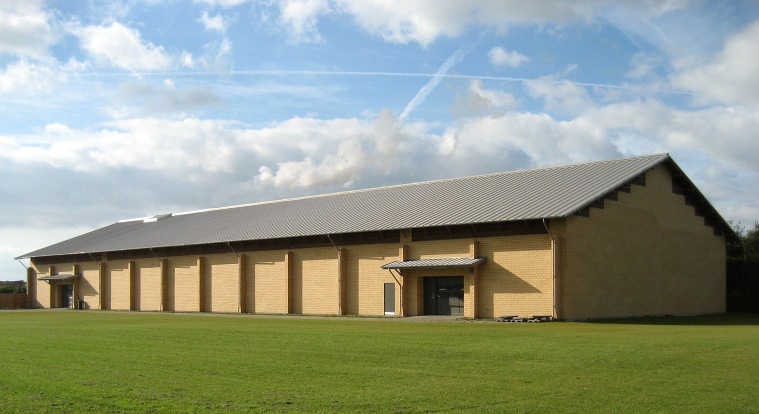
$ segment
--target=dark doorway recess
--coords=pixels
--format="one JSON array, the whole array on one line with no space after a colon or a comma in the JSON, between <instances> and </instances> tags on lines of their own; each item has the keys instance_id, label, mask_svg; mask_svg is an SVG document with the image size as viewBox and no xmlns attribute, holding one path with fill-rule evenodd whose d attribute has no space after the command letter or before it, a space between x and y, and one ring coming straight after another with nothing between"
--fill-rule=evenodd
<instances>
[{"instance_id":1,"label":"dark doorway recess","mask_svg":"<svg viewBox=\"0 0 759 414\"><path fill-rule=\"evenodd\" d=\"M60 291L61 295L60 300L60 304L62 308L71 308L73 303L73 285L67 284L63 284L65 285L60 285Z\"/></svg>"},{"instance_id":2,"label":"dark doorway recess","mask_svg":"<svg viewBox=\"0 0 759 414\"><path fill-rule=\"evenodd\" d=\"M464 285L463 276L451 276L447 277L424 277L424 315L463 315L464 309Z\"/></svg>"}]
</instances>

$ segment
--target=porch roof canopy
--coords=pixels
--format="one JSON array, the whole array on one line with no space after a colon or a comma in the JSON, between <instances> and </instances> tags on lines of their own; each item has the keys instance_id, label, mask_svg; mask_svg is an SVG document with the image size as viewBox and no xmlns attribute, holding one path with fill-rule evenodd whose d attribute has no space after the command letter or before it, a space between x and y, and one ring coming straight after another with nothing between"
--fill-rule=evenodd
<instances>
[{"instance_id":1,"label":"porch roof canopy","mask_svg":"<svg viewBox=\"0 0 759 414\"><path fill-rule=\"evenodd\" d=\"M486 257L479 257L477 258L452 258L430 259L423 259L400 261L396 261L382 265L381 268L386 269L404 270L413 269L437 269L460 268L472 268L486 262Z\"/></svg>"},{"instance_id":2,"label":"porch roof canopy","mask_svg":"<svg viewBox=\"0 0 759 414\"><path fill-rule=\"evenodd\" d=\"M81 275L73 274L56 274L54 275L44 276L39 278L38 280L51 282L49 281L65 281L72 280L79 277Z\"/></svg>"}]
</instances>

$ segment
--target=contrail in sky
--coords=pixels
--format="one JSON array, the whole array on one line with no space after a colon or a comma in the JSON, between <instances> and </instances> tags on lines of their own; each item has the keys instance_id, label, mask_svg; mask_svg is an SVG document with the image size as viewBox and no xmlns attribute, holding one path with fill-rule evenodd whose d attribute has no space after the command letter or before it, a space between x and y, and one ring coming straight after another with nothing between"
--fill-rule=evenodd
<instances>
[{"instance_id":1,"label":"contrail in sky","mask_svg":"<svg viewBox=\"0 0 759 414\"><path fill-rule=\"evenodd\" d=\"M232 70L228 72L181 71L170 72L81 72L91 76L142 76L149 77L164 76L187 77L223 77L246 76L250 77L259 76L271 76L271 77L292 75L305 76L334 76L357 77L396 77L429 78L439 77L443 79L483 80L524 83L537 81L558 84L563 84L567 83L580 86L607 89L685 95L694 95L691 91L647 87L643 86L621 85L579 82L563 79L545 79L457 74L450 74L411 72L354 71L328 71L306 70Z\"/></svg>"},{"instance_id":2,"label":"contrail in sky","mask_svg":"<svg viewBox=\"0 0 759 414\"><path fill-rule=\"evenodd\" d=\"M461 61L466 55L463 48L458 50L446 60L431 79L420 89L411 101L406 106L403 112L398 116L397 120L403 122L408 115L419 105L424 102L427 97L438 85L445 77L445 76L450 69Z\"/></svg>"}]
</instances>

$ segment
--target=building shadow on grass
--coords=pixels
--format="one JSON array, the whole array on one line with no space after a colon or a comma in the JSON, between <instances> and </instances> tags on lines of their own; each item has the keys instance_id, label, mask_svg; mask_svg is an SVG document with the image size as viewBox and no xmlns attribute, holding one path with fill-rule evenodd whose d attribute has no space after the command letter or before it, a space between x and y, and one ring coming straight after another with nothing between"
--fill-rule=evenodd
<instances>
[{"instance_id":1,"label":"building shadow on grass","mask_svg":"<svg viewBox=\"0 0 759 414\"><path fill-rule=\"evenodd\" d=\"M695 326L699 325L710 326L733 326L737 325L754 326L759 326L759 313L732 312L723 314L692 316L658 316L593 320L584 321L584 323L605 324L623 324L646 325L672 325L683 326L690 325Z\"/></svg>"}]
</instances>

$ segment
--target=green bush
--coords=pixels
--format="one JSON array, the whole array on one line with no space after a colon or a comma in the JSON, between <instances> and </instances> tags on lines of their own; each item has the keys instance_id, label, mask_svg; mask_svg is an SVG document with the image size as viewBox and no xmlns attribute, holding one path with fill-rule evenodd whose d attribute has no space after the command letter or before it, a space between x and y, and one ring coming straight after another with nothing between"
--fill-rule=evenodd
<instances>
[{"instance_id":1,"label":"green bush","mask_svg":"<svg viewBox=\"0 0 759 414\"><path fill-rule=\"evenodd\" d=\"M6 284L4 285L0 285L0 293L26 293L26 287L24 286Z\"/></svg>"}]
</instances>

